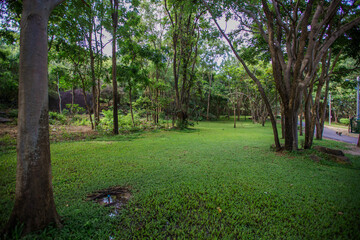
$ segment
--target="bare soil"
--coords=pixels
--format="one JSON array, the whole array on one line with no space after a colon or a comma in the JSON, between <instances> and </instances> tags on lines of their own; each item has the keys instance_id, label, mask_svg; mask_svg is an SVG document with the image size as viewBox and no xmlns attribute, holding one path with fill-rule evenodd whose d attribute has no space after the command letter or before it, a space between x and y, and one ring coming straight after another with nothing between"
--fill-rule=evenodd
<instances>
[{"instance_id":1,"label":"bare soil","mask_svg":"<svg viewBox=\"0 0 360 240\"><path fill-rule=\"evenodd\" d=\"M79 140L89 138L94 138L97 134L98 136L98 132L92 130L90 126L82 126L62 125L50 125L49 131L50 135L50 140L54 142L62 141L75 140ZM1 140L4 136L8 136L11 138L16 140L17 134L17 126L13 124L10 124L0 123L0 138Z\"/></svg>"},{"instance_id":2,"label":"bare soil","mask_svg":"<svg viewBox=\"0 0 360 240\"><path fill-rule=\"evenodd\" d=\"M344 153L353 155L358 156L360 156L360 148L355 145L350 145L349 143L349 146L352 146L348 149L343 151Z\"/></svg>"}]
</instances>

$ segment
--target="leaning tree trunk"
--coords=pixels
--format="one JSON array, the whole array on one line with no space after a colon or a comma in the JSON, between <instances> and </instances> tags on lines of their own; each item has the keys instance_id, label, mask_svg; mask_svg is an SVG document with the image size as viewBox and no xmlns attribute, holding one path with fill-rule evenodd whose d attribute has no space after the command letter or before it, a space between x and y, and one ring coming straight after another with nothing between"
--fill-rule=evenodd
<instances>
[{"instance_id":1,"label":"leaning tree trunk","mask_svg":"<svg viewBox=\"0 0 360 240\"><path fill-rule=\"evenodd\" d=\"M7 226L7 231L11 233L18 223L23 225L23 234L42 229L51 223L61 227L60 218L56 210L53 194L49 137L48 108L48 77L47 68L48 64L47 39L47 26L49 17L51 10L62 1L46 1L32 0L23 2L23 10L21 22L20 40L19 81L19 109L18 122L17 165L15 199L14 207Z\"/></svg>"}]
</instances>

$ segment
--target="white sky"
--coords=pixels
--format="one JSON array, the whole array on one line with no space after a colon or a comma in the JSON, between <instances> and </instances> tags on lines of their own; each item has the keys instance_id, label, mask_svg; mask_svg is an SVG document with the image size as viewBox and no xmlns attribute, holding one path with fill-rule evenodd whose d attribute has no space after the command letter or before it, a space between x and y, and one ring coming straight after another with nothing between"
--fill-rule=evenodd
<instances>
[{"instance_id":1,"label":"white sky","mask_svg":"<svg viewBox=\"0 0 360 240\"><path fill-rule=\"evenodd\" d=\"M224 31L225 29L227 34L236 28L237 28L238 24L238 22L234 20L230 19L226 24L225 18L221 18L218 22L220 26ZM105 55L110 56L112 55L112 44L110 43L105 46L104 50L103 50ZM106 42L110 41L112 38L111 34L105 30L104 31L104 40L102 41ZM215 25L215 24L211 19L211 23L214 27ZM225 43L228 44L224 38L222 38Z\"/></svg>"}]
</instances>

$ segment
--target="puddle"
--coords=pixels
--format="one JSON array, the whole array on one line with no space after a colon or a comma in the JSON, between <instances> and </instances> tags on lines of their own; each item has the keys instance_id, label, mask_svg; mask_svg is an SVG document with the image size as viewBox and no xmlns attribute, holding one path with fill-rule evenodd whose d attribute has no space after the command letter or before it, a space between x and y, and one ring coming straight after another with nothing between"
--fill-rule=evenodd
<instances>
[{"instance_id":1,"label":"puddle","mask_svg":"<svg viewBox=\"0 0 360 240\"><path fill-rule=\"evenodd\" d=\"M132 196L130 191L131 187L122 187L119 186L115 187L111 187L107 189L99 190L95 192L88 195L87 196L87 201L93 201L105 207L110 207L112 210L110 214L109 213L109 217L114 217L118 215L119 214L119 210L125 206Z\"/></svg>"}]
</instances>

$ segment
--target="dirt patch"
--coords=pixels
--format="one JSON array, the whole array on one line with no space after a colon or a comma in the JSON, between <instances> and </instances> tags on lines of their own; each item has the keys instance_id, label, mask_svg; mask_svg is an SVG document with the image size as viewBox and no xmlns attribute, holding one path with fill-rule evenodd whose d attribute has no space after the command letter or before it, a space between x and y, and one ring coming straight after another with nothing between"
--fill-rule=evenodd
<instances>
[{"instance_id":1,"label":"dirt patch","mask_svg":"<svg viewBox=\"0 0 360 240\"><path fill-rule=\"evenodd\" d=\"M50 125L49 131L50 137L50 141L55 142L73 140L80 140L90 138L95 138L98 134L98 132L92 130L90 126L82 126L62 125ZM0 123L0 138L6 136L10 136L11 138L16 140L17 134L17 126L13 124L8 124Z\"/></svg>"},{"instance_id":2,"label":"dirt patch","mask_svg":"<svg viewBox=\"0 0 360 240\"><path fill-rule=\"evenodd\" d=\"M111 217L118 215L118 211L126 205L130 199L131 199L132 195L130 191L132 187L126 186L114 186L116 187L111 187L106 189L95 191L95 192L88 195L86 200L89 201L93 201L105 207L112 207L112 212L108 215Z\"/></svg>"},{"instance_id":3,"label":"dirt patch","mask_svg":"<svg viewBox=\"0 0 360 240\"><path fill-rule=\"evenodd\" d=\"M0 137L2 137L6 135L8 135L12 138L16 138L17 132L17 126L15 125L10 124L0 123Z\"/></svg>"},{"instance_id":4,"label":"dirt patch","mask_svg":"<svg viewBox=\"0 0 360 240\"><path fill-rule=\"evenodd\" d=\"M358 156L360 156L360 148L356 147L358 146L353 145L348 149L343 151L344 153L353 155Z\"/></svg>"}]
</instances>

